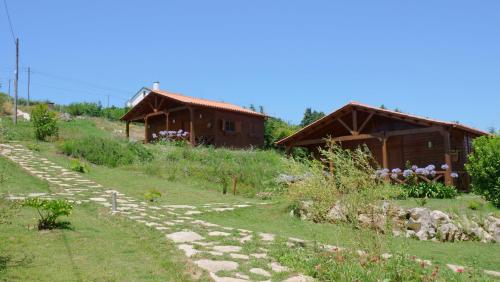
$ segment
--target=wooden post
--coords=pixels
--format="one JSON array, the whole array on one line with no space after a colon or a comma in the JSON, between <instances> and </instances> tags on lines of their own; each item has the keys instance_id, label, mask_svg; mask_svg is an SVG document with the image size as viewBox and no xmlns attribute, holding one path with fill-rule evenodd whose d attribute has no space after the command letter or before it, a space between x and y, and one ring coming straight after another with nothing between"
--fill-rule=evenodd
<instances>
[{"instance_id":1,"label":"wooden post","mask_svg":"<svg viewBox=\"0 0 500 282\"><path fill-rule=\"evenodd\" d=\"M353 132L354 134L352 135L358 135L358 128L357 115L357 111L355 110L353 110L352 114L353 124L353 128L352 126Z\"/></svg>"},{"instance_id":2,"label":"wooden post","mask_svg":"<svg viewBox=\"0 0 500 282\"><path fill-rule=\"evenodd\" d=\"M190 136L190 140L191 146L195 146L196 145L195 136L194 119L194 109L191 107L189 107L190 117L190 130L189 134Z\"/></svg>"},{"instance_id":3,"label":"wooden post","mask_svg":"<svg viewBox=\"0 0 500 282\"><path fill-rule=\"evenodd\" d=\"M285 152L287 156L288 156L292 155L291 154L292 145L288 145L287 147L286 145Z\"/></svg>"},{"instance_id":4,"label":"wooden post","mask_svg":"<svg viewBox=\"0 0 500 282\"><path fill-rule=\"evenodd\" d=\"M126 136L128 140L130 136L130 121L127 121L126 124Z\"/></svg>"},{"instance_id":5,"label":"wooden post","mask_svg":"<svg viewBox=\"0 0 500 282\"><path fill-rule=\"evenodd\" d=\"M235 176L233 176L232 181L233 195L236 195L237 177Z\"/></svg>"},{"instance_id":6,"label":"wooden post","mask_svg":"<svg viewBox=\"0 0 500 282\"><path fill-rule=\"evenodd\" d=\"M444 158L445 164L449 167L446 169L445 176L445 185L450 186L454 185L453 184L453 180L451 176L452 166L450 151L451 151L450 138L450 132L447 130L443 132L444 142Z\"/></svg>"},{"instance_id":7,"label":"wooden post","mask_svg":"<svg viewBox=\"0 0 500 282\"><path fill-rule=\"evenodd\" d=\"M169 112L166 112L166 131L169 131Z\"/></svg>"},{"instance_id":8,"label":"wooden post","mask_svg":"<svg viewBox=\"0 0 500 282\"><path fill-rule=\"evenodd\" d=\"M388 137L383 137L382 140L382 156L383 168L389 168L388 159L388 154L387 145Z\"/></svg>"},{"instance_id":9,"label":"wooden post","mask_svg":"<svg viewBox=\"0 0 500 282\"><path fill-rule=\"evenodd\" d=\"M112 192L112 211L114 214L117 210L117 194L116 192Z\"/></svg>"},{"instance_id":10,"label":"wooden post","mask_svg":"<svg viewBox=\"0 0 500 282\"><path fill-rule=\"evenodd\" d=\"M145 137L144 142L147 143L149 142L149 137L148 122L148 118L146 115L145 120Z\"/></svg>"}]
</instances>

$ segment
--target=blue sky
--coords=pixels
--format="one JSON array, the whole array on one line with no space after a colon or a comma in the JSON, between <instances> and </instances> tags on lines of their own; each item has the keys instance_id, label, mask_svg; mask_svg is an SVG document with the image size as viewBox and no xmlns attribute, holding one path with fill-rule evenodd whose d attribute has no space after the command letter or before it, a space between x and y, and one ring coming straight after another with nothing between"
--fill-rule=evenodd
<instances>
[{"instance_id":1,"label":"blue sky","mask_svg":"<svg viewBox=\"0 0 500 282\"><path fill-rule=\"evenodd\" d=\"M121 105L141 87L160 80L162 89L246 106L250 104L263 105L269 114L295 123L299 122L306 107L329 112L352 100L378 106L382 104L407 112L445 120L454 120L483 129L493 126L500 128L500 1L278 1L246 1L240 0L214 1L81 1L51 0L43 1L7 0L15 31L21 41L21 59L20 96L26 96L26 66L32 67L32 98L49 99L61 103L76 101L101 101L105 106L108 94L112 104ZM3 85L1 91L7 91L7 79L13 76L15 50L2 2L0 13L0 81Z\"/></svg>"}]
</instances>

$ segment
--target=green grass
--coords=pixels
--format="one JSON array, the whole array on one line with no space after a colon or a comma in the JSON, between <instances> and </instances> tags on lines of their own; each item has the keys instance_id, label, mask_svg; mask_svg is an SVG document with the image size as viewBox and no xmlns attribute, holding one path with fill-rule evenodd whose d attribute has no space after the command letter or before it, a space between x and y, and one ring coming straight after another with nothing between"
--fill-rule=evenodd
<instances>
[{"instance_id":1,"label":"green grass","mask_svg":"<svg viewBox=\"0 0 500 282\"><path fill-rule=\"evenodd\" d=\"M190 274L195 270L183 259L183 255L176 250L174 245L165 239L161 233L118 216L113 216L91 204L76 205L73 214L68 218L72 226L72 230L56 230L39 232L34 228L37 216L35 210L24 208L19 210L15 216L10 218L11 224L0 224L0 281L191 281ZM0 193L11 192L21 193L38 192L49 192L53 189L45 182L33 177L11 162L0 156L0 170L7 175L0 186Z\"/></svg>"},{"instance_id":2,"label":"green grass","mask_svg":"<svg viewBox=\"0 0 500 282\"><path fill-rule=\"evenodd\" d=\"M7 193L20 193L43 192L50 192L49 185L44 181L34 177L30 176L25 172L16 164L7 159L0 157L0 194Z\"/></svg>"},{"instance_id":3,"label":"green grass","mask_svg":"<svg viewBox=\"0 0 500 282\"><path fill-rule=\"evenodd\" d=\"M342 247L350 247L363 248L367 238L372 237L374 232L366 230L357 230L345 225L322 224L305 221L289 216L286 211L286 203L280 202L272 205L259 206L223 213L211 213L200 215L199 218L217 224L239 228L249 229L254 231L274 233L284 237L295 237L308 240L313 240ZM448 263L473 266L487 269L500 271L499 262L500 244L486 244L478 242L465 242L443 243L402 238L383 235L385 236L380 237L386 250L401 248L407 248L409 254L425 259L430 259L437 263L444 264Z\"/></svg>"}]
</instances>

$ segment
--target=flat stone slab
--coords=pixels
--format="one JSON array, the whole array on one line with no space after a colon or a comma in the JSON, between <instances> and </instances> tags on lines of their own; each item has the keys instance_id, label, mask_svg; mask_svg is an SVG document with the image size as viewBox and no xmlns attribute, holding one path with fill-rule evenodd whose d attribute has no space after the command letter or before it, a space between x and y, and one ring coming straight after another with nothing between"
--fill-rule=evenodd
<instances>
[{"instance_id":1,"label":"flat stone slab","mask_svg":"<svg viewBox=\"0 0 500 282\"><path fill-rule=\"evenodd\" d=\"M185 244L181 244L177 246L177 248L183 251L187 257L191 257L196 254L200 252L199 251L195 249L193 245Z\"/></svg>"},{"instance_id":2,"label":"flat stone slab","mask_svg":"<svg viewBox=\"0 0 500 282\"><path fill-rule=\"evenodd\" d=\"M287 279L282 282L311 282L315 280L311 277L303 275L297 275L299 276L294 276Z\"/></svg>"},{"instance_id":3,"label":"flat stone slab","mask_svg":"<svg viewBox=\"0 0 500 282\"><path fill-rule=\"evenodd\" d=\"M215 251L226 253L233 253L241 251L242 248L239 246L214 246L213 249Z\"/></svg>"},{"instance_id":4,"label":"flat stone slab","mask_svg":"<svg viewBox=\"0 0 500 282\"><path fill-rule=\"evenodd\" d=\"M163 206L167 208L180 209L196 209L196 207L195 206L185 205L165 205L167 206Z\"/></svg>"},{"instance_id":5,"label":"flat stone slab","mask_svg":"<svg viewBox=\"0 0 500 282\"><path fill-rule=\"evenodd\" d=\"M242 254L230 253L229 255L233 258L238 259L249 260L250 257L247 255Z\"/></svg>"},{"instance_id":6,"label":"flat stone slab","mask_svg":"<svg viewBox=\"0 0 500 282\"><path fill-rule=\"evenodd\" d=\"M95 197L97 198L89 198L89 200L97 202L106 202L107 200L107 199L99 197Z\"/></svg>"},{"instance_id":7,"label":"flat stone slab","mask_svg":"<svg viewBox=\"0 0 500 282\"><path fill-rule=\"evenodd\" d=\"M203 237L197 233L190 231L179 231L181 232L177 232L166 235L167 238L175 242L176 243L183 243L197 241L202 240L205 238Z\"/></svg>"},{"instance_id":8,"label":"flat stone slab","mask_svg":"<svg viewBox=\"0 0 500 282\"><path fill-rule=\"evenodd\" d=\"M201 268L208 271L212 273L216 273L219 271L232 271L236 270L239 266L237 262L231 261L219 261L204 259L200 260L194 261L195 264Z\"/></svg>"},{"instance_id":9,"label":"flat stone slab","mask_svg":"<svg viewBox=\"0 0 500 282\"><path fill-rule=\"evenodd\" d=\"M251 268L253 269L248 270L252 273L263 276L267 277L271 277L271 274L267 271L261 268Z\"/></svg>"},{"instance_id":10,"label":"flat stone slab","mask_svg":"<svg viewBox=\"0 0 500 282\"><path fill-rule=\"evenodd\" d=\"M271 262L269 265L271 269L275 272L279 273L289 271L289 269L287 267L283 266L277 262Z\"/></svg>"},{"instance_id":11,"label":"flat stone slab","mask_svg":"<svg viewBox=\"0 0 500 282\"><path fill-rule=\"evenodd\" d=\"M251 280L245 279L241 279L230 277L220 277L218 276L214 273L210 272L210 277L216 282L247 282Z\"/></svg>"},{"instance_id":12,"label":"flat stone slab","mask_svg":"<svg viewBox=\"0 0 500 282\"><path fill-rule=\"evenodd\" d=\"M209 232L208 235L211 236L221 236L226 237L231 235L230 233L217 231L211 231L213 232Z\"/></svg>"},{"instance_id":13,"label":"flat stone slab","mask_svg":"<svg viewBox=\"0 0 500 282\"><path fill-rule=\"evenodd\" d=\"M274 234L264 233L259 233L260 236L263 241L274 241L275 237L275 235Z\"/></svg>"}]
</instances>

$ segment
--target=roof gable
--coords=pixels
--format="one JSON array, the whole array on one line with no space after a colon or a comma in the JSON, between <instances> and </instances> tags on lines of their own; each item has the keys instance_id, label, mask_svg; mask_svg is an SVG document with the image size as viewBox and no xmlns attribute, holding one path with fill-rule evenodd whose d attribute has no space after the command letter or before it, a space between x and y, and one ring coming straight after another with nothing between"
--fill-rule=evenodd
<instances>
[{"instance_id":1,"label":"roof gable","mask_svg":"<svg viewBox=\"0 0 500 282\"><path fill-rule=\"evenodd\" d=\"M487 135L488 133L477 129L456 123L437 120L404 113L375 107L356 102L351 102L347 104L328 115L299 130L293 134L277 142L278 145L283 145L292 141L302 140L300 139L328 124L332 123L336 120L354 109L369 112L389 118L403 121L423 126L434 126L436 125L454 128L468 132L477 135Z\"/></svg>"}]
</instances>

